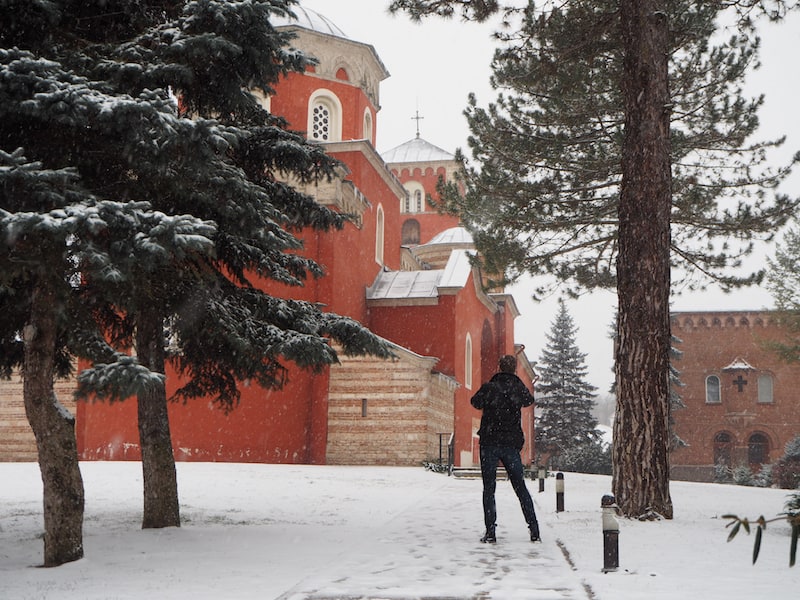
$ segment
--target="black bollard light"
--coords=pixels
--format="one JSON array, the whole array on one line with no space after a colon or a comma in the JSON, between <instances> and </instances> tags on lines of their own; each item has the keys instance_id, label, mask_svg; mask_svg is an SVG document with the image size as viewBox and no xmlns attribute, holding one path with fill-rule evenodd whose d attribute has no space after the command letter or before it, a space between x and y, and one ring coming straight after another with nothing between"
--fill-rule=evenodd
<instances>
[{"instance_id":1,"label":"black bollard light","mask_svg":"<svg viewBox=\"0 0 800 600\"><path fill-rule=\"evenodd\" d=\"M605 573L616 571L619 567L619 524L616 517L618 508L614 495L604 495L601 500L602 516L604 564L603 571Z\"/></svg>"},{"instance_id":2,"label":"black bollard light","mask_svg":"<svg viewBox=\"0 0 800 600\"><path fill-rule=\"evenodd\" d=\"M546 471L544 466L540 466L538 469L539 489L539 493L544 492L545 486L545 481Z\"/></svg>"},{"instance_id":3,"label":"black bollard light","mask_svg":"<svg viewBox=\"0 0 800 600\"><path fill-rule=\"evenodd\" d=\"M565 485L564 478L564 474L560 472L556 474L556 481L555 485L556 495L556 512L564 512L564 489Z\"/></svg>"}]
</instances>

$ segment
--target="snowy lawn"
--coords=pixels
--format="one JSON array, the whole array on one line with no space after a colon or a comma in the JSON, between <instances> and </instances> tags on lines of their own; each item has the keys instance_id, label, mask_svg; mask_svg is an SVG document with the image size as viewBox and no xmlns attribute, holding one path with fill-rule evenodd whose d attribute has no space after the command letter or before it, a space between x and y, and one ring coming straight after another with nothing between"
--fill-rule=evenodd
<instances>
[{"instance_id":1,"label":"snowy lawn","mask_svg":"<svg viewBox=\"0 0 800 600\"><path fill-rule=\"evenodd\" d=\"M538 493L538 482L528 482L542 527L543 544L531 544L515 497L508 482L498 482L498 542L495 546L477 543L482 531L481 482L432 473L419 468L341 467L206 463L178 463L183 527L175 529L141 531L141 469L139 463L81 463L86 488L85 559L56 568L37 568L42 559L41 482L37 464L0 462L0 597L4 600L51 599L258 599L263 600L352 599L641 600L674 599L727 600L761 598L780 600L799 597L800 567L788 568L789 536L785 523L769 524L757 565L751 565L752 537L742 533L729 544L723 513L769 517L782 512L788 491L678 482L671 484L676 519L652 523L620 520L620 571L604 574L600 498L611 490L609 477L565 474L565 511L557 514L553 478L547 480L545 493Z\"/></svg>"}]
</instances>

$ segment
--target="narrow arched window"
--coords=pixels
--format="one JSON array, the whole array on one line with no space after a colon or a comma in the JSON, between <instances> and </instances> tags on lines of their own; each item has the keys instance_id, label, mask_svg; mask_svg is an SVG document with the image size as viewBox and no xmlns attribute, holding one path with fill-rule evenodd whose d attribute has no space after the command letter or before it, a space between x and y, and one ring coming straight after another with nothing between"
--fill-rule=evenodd
<instances>
[{"instance_id":1,"label":"narrow arched window","mask_svg":"<svg viewBox=\"0 0 800 600\"><path fill-rule=\"evenodd\" d=\"M420 223L415 219L408 219L402 224L401 237L401 243L405 245L416 245L420 243Z\"/></svg>"},{"instance_id":2,"label":"narrow arched window","mask_svg":"<svg viewBox=\"0 0 800 600\"><path fill-rule=\"evenodd\" d=\"M373 122L372 115L369 109L367 108L364 113L362 132L363 138L371 142L373 137Z\"/></svg>"},{"instance_id":3,"label":"narrow arched window","mask_svg":"<svg viewBox=\"0 0 800 600\"><path fill-rule=\"evenodd\" d=\"M409 181L404 184L406 191L405 197L401 202L401 212L410 213L419 213L424 211L424 202L425 194L424 189L421 183L417 181Z\"/></svg>"},{"instance_id":4,"label":"narrow arched window","mask_svg":"<svg viewBox=\"0 0 800 600\"><path fill-rule=\"evenodd\" d=\"M420 213L424 211L423 193L421 189L417 189L414 193L414 206L413 208L414 212Z\"/></svg>"},{"instance_id":5,"label":"narrow arched window","mask_svg":"<svg viewBox=\"0 0 800 600\"><path fill-rule=\"evenodd\" d=\"M769 441L766 435L757 432L752 434L748 440L748 461L750 465L761 465L769 463Z\"/></svg>"},{"instance_id":6,"label":"narrow arched window","mask_svg":"<svg viewBox=\"0 0 800 600\"><path fill-rule=\"evenodd\" d=\"M767 404L773 402L773 379L771 375L767 374L758 375L757 386L758 384L758 402Z\"/></svg>"},{"instance_id":7,"label":"narrow arched window","mask_svg":"<svg viewBox=\"0 0 800 600\"><path fill-rule=\"evenodd\" d=\"M731 466L731 460L733 443L731 435L726 432L718 432L714 438L714 464L716 465Z\"/></svg>"},{"instance_id":8,"label":"narrow arched window","mask_svg":"<svg viewBox=\"0 0 800 600\"><path fill-rule=\"evenodd\" d=\"M472 342L471 335L467 332L465 344L465 371L464 380L466 389L472 389L473 380L472 375L472 366L473 362L472 357Z\"/></svg>"},{"instance_id":9,"label":"narrow arched window","mask_svg":"<svg viewBox=\"0 0 800 600\"><path fill-rule=\"evenodd\" d=\"M706 403L721 403L720 384L720 380L718 376L714 375L709 375L706 379Z\"/></svg>"},{"instance_id":10,"label":"narrow arched window","mask_svg":"<svg viewBox=\"0 0 800 600\"><path fill-rule=\"evenodd\" d=\"M383 251L384 243L384 213L382 205L378 205L376 213L376 230L375 253L375 259L378 264L382 266L384 263L384 249Z\"/></svg>"}]
</instances>

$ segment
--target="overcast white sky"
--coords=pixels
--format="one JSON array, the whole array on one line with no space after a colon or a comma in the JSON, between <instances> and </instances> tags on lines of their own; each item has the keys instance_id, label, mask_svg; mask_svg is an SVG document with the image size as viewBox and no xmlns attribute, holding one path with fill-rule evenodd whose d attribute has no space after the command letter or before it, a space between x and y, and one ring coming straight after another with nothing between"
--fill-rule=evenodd
<instances>
[{"instance_id":1,"label":"overcast white sky","mask_svg":"<svg viewBox=\"0 0 800 600\"><path fill-rule=\"evenodd\" d=\"M468 128L463 113L469 92L475 92L480 105L485 106L496 97L489 85L490 63L496 45L491 36L495 24L480 25L453 20L429 19L419 24L412 23L405 15L391 16L386 9L390 0L301 0L301 5L329 18L353 40L373 45L391 76L381 84L381 107L376 124L378 152L383 152L412 139L416 133L415 111L423 118L419 123L421 137L446 150L467 149ZM749 79L750 94L766 93L766 106L762 113L762 139L787 134L785 157L800 149L800 112L798 106L800 43L800 14L780 26L766 25L762 33L762 68ZM589 380L604 395L612 381L612 348L608 333L616 301L614 292L598 292L580 300L567 302L578 327L578 345L588 356ZM537 360L556 313L557 296L538 304L529 299L530 286L523 281L511 290L522 313L516 324L517 341L525 345L529 360ZM750 289L727 295L715 290L675 296L673 310L756 310L773 306L769 293L762 289ZM800 179L796 176L783 192L800 195Z\"/></svg>"}]
</instances>

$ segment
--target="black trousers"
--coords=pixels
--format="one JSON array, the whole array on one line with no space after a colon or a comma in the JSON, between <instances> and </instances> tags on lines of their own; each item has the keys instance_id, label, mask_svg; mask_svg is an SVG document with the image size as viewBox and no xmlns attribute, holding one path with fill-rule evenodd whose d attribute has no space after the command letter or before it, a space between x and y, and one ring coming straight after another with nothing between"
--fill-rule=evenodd
<instances>
[{"instance_id":1,"label":"black trousers","mask_svg":"<svg viewBox=\"0 0 800 600\"><path fill-rule=\"evenodd\" d=\"M502 463L508 475L513 488L518 498L526 522L531 530L538 534L538 524L532 499L524 481L524 470L518 449L511 447L487 446L481 445L480 450L481 471L483 483L483 506L485 523L487 530L494 529L496 522L496 504L495 500L496 478L498 462Z\"/></svg>"}]
</instances>

